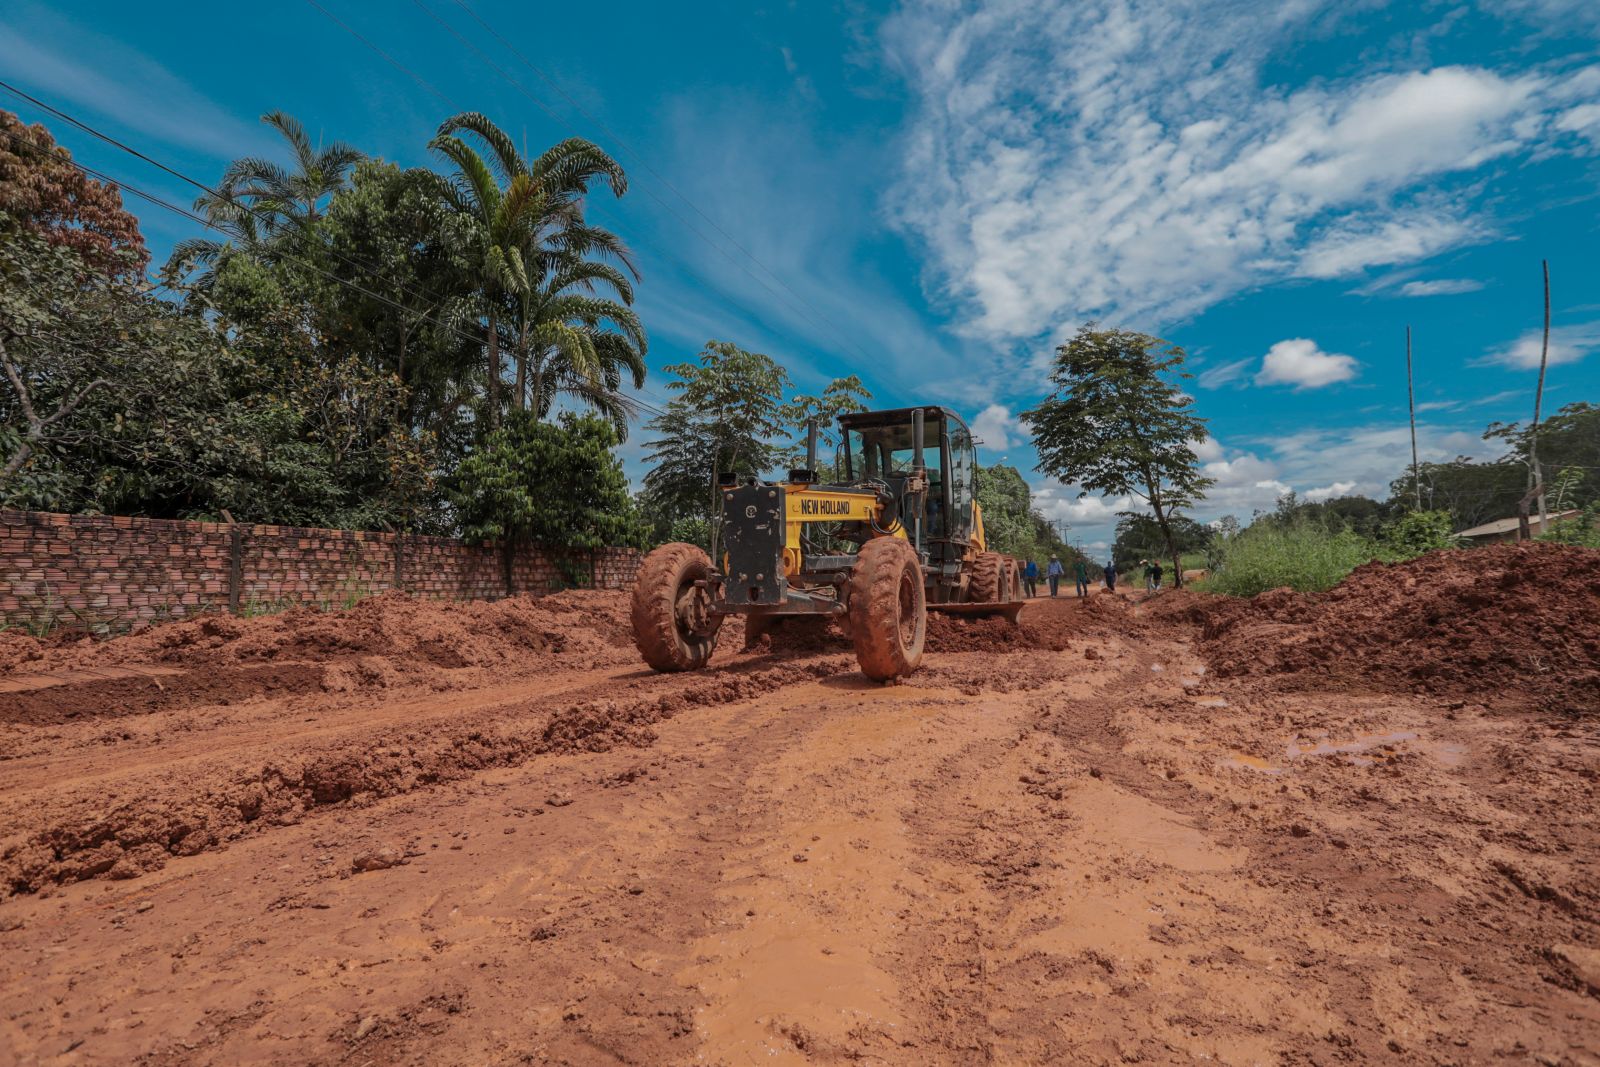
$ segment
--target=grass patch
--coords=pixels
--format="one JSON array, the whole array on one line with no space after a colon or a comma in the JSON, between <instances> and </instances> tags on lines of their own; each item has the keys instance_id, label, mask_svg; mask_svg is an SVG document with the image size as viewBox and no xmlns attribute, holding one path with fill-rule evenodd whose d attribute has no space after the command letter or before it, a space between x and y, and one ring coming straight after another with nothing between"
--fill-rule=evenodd
<instances>
[{"instance_id":1,"label":"grass patch","mask_svg":"<svg viewBox=\"0 0 1600 1067\"><path fill-rule=\"evenodd\" d=\"M1218 566L1202 585L1203 590L1235 596L1252 596L1271 589L1286 587L1302 592L1318 592L1331 588L1358 566L1381 556L1377 543L1347 530L1331 530L1309 522L1290 525L1257 524L1218 545Z\"/></svg>"}]
</instances>

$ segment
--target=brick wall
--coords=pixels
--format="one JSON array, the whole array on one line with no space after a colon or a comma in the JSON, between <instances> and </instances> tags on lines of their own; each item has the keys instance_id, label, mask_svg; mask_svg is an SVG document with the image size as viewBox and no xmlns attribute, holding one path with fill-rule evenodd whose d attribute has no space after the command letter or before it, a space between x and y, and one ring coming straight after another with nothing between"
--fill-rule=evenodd
<instances>
[{"instance_id":1,"label":"brick wall","mask_svg":"<svg viewBox=\"0 0 1600 1067\"><path fill-rule=\"evenodd\" d=\"M11 625L51 623L89 628L123 628L137 621L172 618L208 610L268 611L296 603L338 606L367 595L398 588L422 597L450 599L496 599L506 594L505 557L500 547L443 538L388 533L106 516L76 516L0 509L0 622ZM622 589L632 584L641 554L622 548L562 554L524 545L515 551L510 565L515 592L545 592L579 583Z\"/></svg>"}]
</instances>

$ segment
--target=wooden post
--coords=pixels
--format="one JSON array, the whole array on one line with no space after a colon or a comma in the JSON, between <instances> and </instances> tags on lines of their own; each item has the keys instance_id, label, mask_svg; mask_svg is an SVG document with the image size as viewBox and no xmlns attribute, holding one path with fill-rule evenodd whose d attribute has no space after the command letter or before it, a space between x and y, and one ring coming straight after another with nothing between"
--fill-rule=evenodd
<instances>
[{"instance_id":1,"label":"wooden post","mask_svg":"<svg viewBox=\"0 0 1600 1067\"><path fill-rule=\"evenodd\" d=\"M405 534L403 530L396 530L394 534L395 539L393 551L394 559L394 568L393 587L400 592L406 592L404 576L404 538Z\"/></svg>"},{"instance_id":2,"label":"wooden post","mask_svg":"<svg viewBox=\"0 0 1600 1067\"><path fill-rule=\"evenodd\" d=\"M230 527L230 566L228 592L229 612L237 615L240 611L242 576L242 530L227 509L222 509L221 514Z\"/></svg>"}]
</instances>

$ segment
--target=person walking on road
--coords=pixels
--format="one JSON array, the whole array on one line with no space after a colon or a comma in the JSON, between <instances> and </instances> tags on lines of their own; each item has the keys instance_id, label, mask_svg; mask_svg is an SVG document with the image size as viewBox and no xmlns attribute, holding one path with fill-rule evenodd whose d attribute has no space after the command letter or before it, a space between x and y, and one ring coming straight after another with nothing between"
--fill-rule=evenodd
<instances>
[{"instance_id":1,"label":"person walking on road","mask_svg":"<svg viewBox=\"0 0 1600 1067\"><path fill-rule=\"evenodd\" d=\"M1047 576L1051 597L1056 597L1058 593L1059 583L1065 572L1064 568L1057 555L1051 555L1047 570Z\"/></svg>"},{"instance_id":2,"label":"person walking on road","mask_svg":"<svg viewBox=\"0 0 1600 1067\"><path fill-rule=\"evenodd\" d=\"M1026 564L1024 571L1024 581L1028 596L1032 598L1037 596L1037 584L1039 576L1039 569L1036 561L1029 559Z\"/></svg>"},{"instance_id":3,"label":"person walking on road","mask_svg":"<svg viewBox=\"0 0 1600 1067\"><path fill-rule=\"evenodd\" d=\"M1117 569L1114 559L1108 559L1104 567L1104 579L1107 590L1114 593L1116 587Z\"/></svg>"},{"instance_id":4,"label":"person walking on road","mask_svg":"<svg viewBox=\"0 0 1600 1067\"><path fill-rule=\"evenodd\" d=\"M1086 598L1089 594L1089 584L1086 560L1080 556L1075 560L1074 567L1077 594L1079 598Z\"/></svg>"},{"instance_id":5,"label":"person walking on road","mask_svg":"<svg viewBox=\"0 0 1600 1067\"><path fill-rule=\"evenodd\" d=\"M1152 560L1150 568L1150 585L1151 591L1160 591L1163 575L1163 569L1159 560Z\"/></svg>"},{"instance_id":6,"label":"person walking on road","mask_svg":"<svg viewBox=\"0 0 1600 1067\"><path fill-rule=\"evenodd\" d=\"M1149 560L1142 560L1145 570L1145 578L1147 591L1153 591L1156 587L1156 576L1158 569L1158 565L1155 561Z\"/></svg>"}]
</instances>

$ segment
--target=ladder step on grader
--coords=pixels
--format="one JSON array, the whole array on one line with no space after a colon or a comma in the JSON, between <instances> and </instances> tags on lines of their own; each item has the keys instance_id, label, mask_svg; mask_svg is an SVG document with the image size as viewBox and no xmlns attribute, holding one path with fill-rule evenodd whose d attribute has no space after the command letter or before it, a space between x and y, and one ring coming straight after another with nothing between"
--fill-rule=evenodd
<instances>
[{"instance_id":1,"label":"ladder step on grader","mask_svg":"<svg viewBox=\"0 0 1600 1067\"><path fill-rule=\"evenodd\" d=\"M722 550L717 566L701 547L685 543L662 544L643 559L632 596L631 619L635 642L647 664L660 672L702 669L711 659L724 618L744 614L748 642L783 620L834 621L852 639L862 672L875 681L890 681L915 672L923 656L927 611L1004 617L1015 623L1024 604L1018 561L987 549L981 509L976 500L977 453L969 428L952 410L932 406L848 414L839 419L842 438L831 484L822 482L817 471L817 424L808 425L806 467L788 471L787 481L767 482L752 474L731 473L720 478Z\"/></svg>"}]
</instances>

